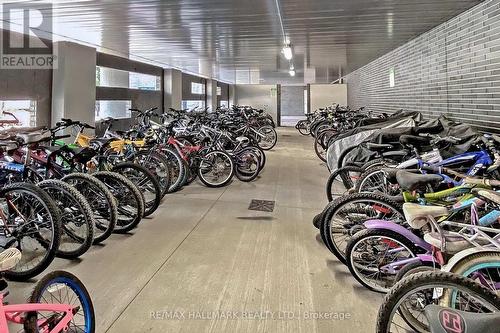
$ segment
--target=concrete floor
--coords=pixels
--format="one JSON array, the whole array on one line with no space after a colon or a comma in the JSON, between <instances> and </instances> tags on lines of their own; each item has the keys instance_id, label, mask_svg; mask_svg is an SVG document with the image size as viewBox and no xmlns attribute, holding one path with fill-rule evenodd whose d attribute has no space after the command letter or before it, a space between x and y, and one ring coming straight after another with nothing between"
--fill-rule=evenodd
<instances>
[{"instance_id":1,"label":"concrete floor","mask_svg":"<svg viewBox=\"0 0 500 333\"><path fill-rule=\"evenodd\" d=\"M317 239L317 230L311 225L312 217L326 205L324 186L328 172L314 154L311 138L300 136L294 128L280 128L278 145L268 153L267 165L259 179L250 183L243 183L236 180L226 188L212 189L194 184L168 197L151 218L142 221L138 229L128 235L114 235L102 246L95 246L78 261L55 260L49 270L62 269L73 272L84 282L92 295L97 317L97 332L343 332L373 332L377 309L382 297L359 286L350 275L347 268L340 264ZM33 281L29 283L11 283L9 301L22 301L27 297L33 286ZM250 199L276 200L276 207L273 213L248 211Z\"/></svg>"}]
</instances>

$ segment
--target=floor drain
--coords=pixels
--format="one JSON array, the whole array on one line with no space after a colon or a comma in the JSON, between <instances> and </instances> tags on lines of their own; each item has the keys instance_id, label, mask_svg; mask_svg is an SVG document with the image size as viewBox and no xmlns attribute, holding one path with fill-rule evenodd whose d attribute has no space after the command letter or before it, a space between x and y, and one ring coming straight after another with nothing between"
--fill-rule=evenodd
<instances>
[{"instance_id":1,"label":"floor drain","mask_svg":"<svg viewBox=\"0 0 500 333\"><path fill-rule=\"evenodd\" d=\"M275 205L275 201L262 200L252 199L248 208L248 210L262 211L267 212L273 212Z\"/></svg>"}]
</instances>

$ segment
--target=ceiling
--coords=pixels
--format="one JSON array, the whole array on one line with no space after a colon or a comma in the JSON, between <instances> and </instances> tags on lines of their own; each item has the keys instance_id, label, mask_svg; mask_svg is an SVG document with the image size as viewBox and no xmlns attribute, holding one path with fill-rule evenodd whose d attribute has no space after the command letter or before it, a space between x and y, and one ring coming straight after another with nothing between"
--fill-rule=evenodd
<instances>
[{"instance_id":1,"label":"ceiling","mask_svg":"<svg viewBox=\"0 0 500 333\"><path fill-rule=\"evenodd\" d=\"M126 0L122 1L68 0L55 0L53 9L54 27L54 40L71 40L95 46L98 50L165 67L174 67L196 74L229 82L244 83L285 84L328 83L337 79L340 73L345 74L365 64L452 17L481 2L480 0L257 0ZM284 29L292 44L294 55L293 62L298 74L293 78L288 75L289 64L280 54L283 37L276 3L280 6Z\"/></svg>"}]
</instances>

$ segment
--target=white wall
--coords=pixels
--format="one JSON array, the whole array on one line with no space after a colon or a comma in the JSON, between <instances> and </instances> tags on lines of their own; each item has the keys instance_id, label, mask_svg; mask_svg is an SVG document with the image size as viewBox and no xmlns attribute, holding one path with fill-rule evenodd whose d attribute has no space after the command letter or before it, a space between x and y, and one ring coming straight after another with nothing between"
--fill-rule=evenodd
<instances>
[{"instance_id":1,"label":"white wall","mask_svg":"<svg viewBox=\"0 0 500 333\"><path fill-rule=\"evenodd\" d=\"M235 85L235 104L240 105L246 105L251 106L255 108L262 109L266 110L273 118L276 123L277 121L277 85Z\"/></svg>"},{"instance_id":2,"label":"white wall","mask_svg":"<svg viewBox=\"0 0 500 333\"><path fill-rule=\"evenodd\" d=\"M330 105L334 104L339 104L343 106L347 106L347 84L311 84L310 89L310 98L311 108L310 106L311 113L319 108L323 108Z\"/></svg>"}]
</instances>

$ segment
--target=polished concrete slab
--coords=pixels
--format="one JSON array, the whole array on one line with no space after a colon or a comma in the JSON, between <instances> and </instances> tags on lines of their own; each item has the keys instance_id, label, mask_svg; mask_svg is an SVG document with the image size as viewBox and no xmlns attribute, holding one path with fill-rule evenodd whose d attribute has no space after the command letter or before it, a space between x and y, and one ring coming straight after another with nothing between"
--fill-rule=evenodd
<instances>
[{"instance_id":1,"label":"polished concrete slab","mask_svg":"<svg viewBox=\"0 0 500 333\"><path fill-rule=\"evenodd\" d=\"M63 269L73 272L85 283L92 295L97 317L97 332L372 332L381 296L361 288L350 276L346 267L339 263L317 239L317 230L312 227L311 220L326 204L324 186L328 172L314 153L311 139L300 135L292 128L279 128L279 144L268 153L267 165L259 179L250 183L234 182L224 189L210 189L196 183L175 194L168 196L152 218L144 220L136 230L128 235L113 235L104 246L94 247L78 261L55 260L49 270ZM22 301L27 297L35 281L27 283L12 283L10 301ZM251 199L276 200L276 206L272 213L247 210Z\"/></svg>"}]
</instances>

